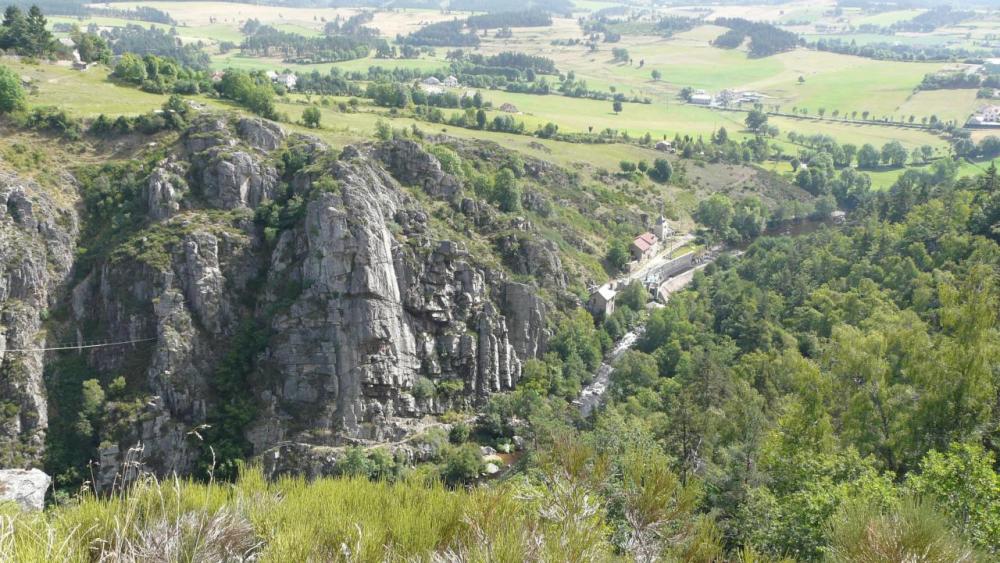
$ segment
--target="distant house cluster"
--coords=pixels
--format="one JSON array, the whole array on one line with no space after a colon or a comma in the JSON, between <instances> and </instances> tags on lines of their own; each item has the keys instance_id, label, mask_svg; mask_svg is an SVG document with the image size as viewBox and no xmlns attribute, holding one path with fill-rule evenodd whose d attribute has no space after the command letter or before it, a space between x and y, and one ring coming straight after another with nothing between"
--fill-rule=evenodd
<instances>
[{"instance_id":1,"label":"distant house cluster","mask_svg":"<svg viewBox=\"0 0 1000 563\"><path fill-rule=\"evenodd\" d=\"M428 77L420 82L420 86L425 92L432 93L443 93L445 88L456 88L460 86L459 80L454 75L448 75L445 79L441 80L433 76Z\"/></svg>"},{"instance_id":2,"label":"distant house cluster","mask_svg":"<svg viewBox=\"0 0 1000 563\"><path fill-rule=\"evenodd\" d=\"M760 102L765 96L757 91L749 91L729 89L724 89L718 95L715 100L718 105L727 106L744 104L745 103L752 104Z\"/></svg>"},{"instance_id":3,"label":"distant house cluster","mask_svg":"<svg viewBox=\"0 0 1000 563\"><path fill-rule=\"evenodd\" d=\"M690 104L705 106L727 107L735 105L760 103L765 97L764 94L756 91L748 90L725 89L714 95L704 90L699 89L690 94L688 100Z\"/></svg>"},{"instance_id":4,"label":"distant house cluster","mask_svg":"<svg viewBox=\"0 0 1000 563\"><path fill-rule=\"evenodd\" d=\"M704 90L699 89L690 95L689 100L690 103L697 105L709 106L713 104L715 100L714 96L708 93Z\"/></svg>"},{"instance_id":5,"label":"distant house cluster","mask_svg":"<svg viewBox=\"0 0 1000 563\"><path fill-rule=\"evenodd\" d=\"M274 83L283 86L285 89L290 91L296 88L298 79L297 75L293 73L278 73L274 71L268 71L266 74L269 79Z\"/></svg>"},{"instance_id":6,"label":"distant house cluster","mask_svg":"<svg viewBox=\"0 0 1000 563\"><path fill-rule=\"evenodd\" d=\"M632 259L636 263L640 263L654 257L661 250L663 241L674 233L666 218L661 214L652 230L644 233L634 238L629 248ZM612 281L593 290L587 304L589 310L596 315L606 317L614 312L615 300L618 290L627 285L627 281Z\"/></svg>"},{"instance_id":7,"label":"distant house cluster","mask_svg":"<svg viewBox=\"0 0 1000 563\"><path fill-rule=\"evenodd\" d=\"M266 72L265 75L272 83L283 86L286 90L291 91L296 89L298 80L298 76L294 72L280 73L272 70ZM214 71L210 77L211 81L215 83L221 82L225 75L225 71Z\"/></svg>"},{"instance_id":8,"label":"distant house cluster","mask_svg":"<svg viewBox=\"0 0 1000 563\"><path fill-rule=\"evenodd\" d=\"M987 105L979 108L970 118L967 123L967 126L974 127L1000 127L1000 105Z\"/></svg>"}]
</instances>

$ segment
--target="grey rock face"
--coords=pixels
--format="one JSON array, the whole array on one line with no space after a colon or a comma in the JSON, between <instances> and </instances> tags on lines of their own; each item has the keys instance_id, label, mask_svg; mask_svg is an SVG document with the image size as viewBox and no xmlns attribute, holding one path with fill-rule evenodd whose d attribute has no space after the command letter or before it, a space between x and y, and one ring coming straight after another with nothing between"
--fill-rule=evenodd
<instances>
[{"instance_id":1,"label":"grey rock face","mask_svg":"<svg viewBox=\"0 0 1000 563\"><path fill-rule=\"evenodd\" d=\"M203 195L211 206L223 209L255 208L265 201L273 198L278 182L277 172L273 166L265 165L248 152L210 149L203 156L204 165L201 169L200 181Z\"/></svg>"},{"instance_id":2,"label":"grey rock face","mask_svg":"<svg viewBox=\"0 0 1000 563\"><path fill-rule=\"evenodd\" d=\"M86 351L87 364L104 373L136 373L146 393L141 410L101 453L97 486L109 486L132 454L140 463L128 467L189 474L196 466L200 448L191 434L208 422L226 398L215 396L214 378L237 339L238 327L250 326L267 344L253 351L243 378L254 419L244 434L258 456L289 451L283 444L302 444L303 456L288 454L284 459L302 459L301 472L323 471L323 449L356 443L403 440L414 428L407 422L452 408L474 405L495 392L512 389L520 379L522 362L544 352L547 307L530 285L510 283L503 272L486 267L457 241L432 239L428 216L401 185L416 186L439 198L458 194L458 180L442 172L438 161L410 140L344 148L339 160L316 156L329 150L316 141L297 137L287 140L312 160L290 180L290 190L305 201L302 211L267 240L249 212L284 189L269 153L286 141L283 132L272 124L253 119L237 121L211 115L199 117L174 156L153 171L145 194L152 224L148 244L163 245L155 261L134 254L104 261L73 288L70 301L74 326L104 326L108 340L153 339L139 346ZM414 386L425 378L438 390L415 398ZM559 268L558 262L546 257L545 273ZM282 470L294 470L295 462L281 462Z\"/></svg>"},{"instance_id":3,"label":"grey rock face","mask_svg":"<svg viewBox=\"0 0 1000 563\"><path fill-rule=\"evenodd\" d=\"M15 502L24 510L41 511L44 507L44 501L46 493L51 483L51 478L45 473L37 469L26 470L14 469L0 470L0 504L11 501Z\"/></svg>"},{"instance_id":4,"label":"grey rock face","mask_svg":"<svg viewBox=\"0 0 1000 563\"><path fill-rule=\"evenodd\" d=\"M0 173L0 465L19 465L39 461L48 423L46 395L42 377L44 365L43 353L35 350L45 347L46 340L42 328L42 319L45 312L54 302L70 271L77 229L77 219L70 200L62 207L49 198L39 186L15 176Z\"/></svg>"},{"instance_id":5,"label":"grey rock face","mask_svg":"<svg viewBox=\"0 0 1000 563\"><path fill-rule=\"evenodd\" d=\"M446 199L450 199L460 191L461 186L457 179L443 171L439 161L432 155L426 152L414 141L407 140L383 141L375 146L370 152L371 156L382 162L390 173L400 182L406 185L414 185L421 186L429 195Z\"/></svg>"},{"instance_id":6,"label":"grey rock face","mask_svg":"<svg viewBox=\"0 0 1000 563\"><path fill-rule=\"evenodd\" d=\"M259 118L248 118L240 119L237 125L237 131L240 137L251 146L257 149L265 151L271 151L279 148L286 138L285 132L275 123Z\"/></svg>"},{"instance_id":7,"label":"grey rock face","mask_svg":"<svg viewBox=\"0 0 1000 563\"><path fill-rule=\"evenodd\" d=\"M566 275L559 257L557 245L551 241L528 235L508 235L498 239L497 246L504 257L506 263L514 273L522 275L529 275L539 280L543 286L559 290L565 289L567 285Z\"/></svg>"},{"instance_id":8,"label":"grey rock face","mask_svg":"<svg viewBox=\"0 0 1000 563\"><path fill-rule=\"evenodd\" d=\"M185 168L177 162L165 161L150 174L146 189L146 197L148 212L151 219L160 220L168 218L180 209L180 203L184 195L189 190L184 178Z\"/></svg>"},{"instance_id":9,"label":"grey rock face","mask_svg":"<svg viewBox=\"0 0 1000 563\"><path fill-rule=\"evenodd\" d=\"M502 307L507 319L507 323L510 333L509 339L518 357L525 359L539 357L544 353L548 335L545 328L546 310L545 302L537 294L537 290L530 285L512 282L504 284L504 291L502 301Z\"/></svg>"},{"instance_id":10,"label":"grey rock face","mask_svg":"<svg viewBox=\"0 0 1000 563\"><path fill-rule=\"evenodd\" d=\"M264 153L281 144L285 134L276 125L255 119L242 119L234 126L224 117L208 114L198 117L183 138L184 151L193 164L189 175L191 183L197 187L209 206L222 209L255 208L265 201L273 199L278 183L277 169L265 162Z\"/></svg>"}]
</instances>

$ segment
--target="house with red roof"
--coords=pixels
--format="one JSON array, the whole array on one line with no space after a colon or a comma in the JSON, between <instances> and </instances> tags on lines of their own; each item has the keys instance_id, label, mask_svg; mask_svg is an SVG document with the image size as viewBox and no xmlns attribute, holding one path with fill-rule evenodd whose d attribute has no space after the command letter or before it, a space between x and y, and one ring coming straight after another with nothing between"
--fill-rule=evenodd
<instances>
[{"instance_id":1,"label":"house with red roof","mask_svg":"<svg viewBox=\"0 0 1000 563\"><path fill-rule=\"evenodd\" d=\"M642 261L650 258L656 254L659 244L659 240L653 233L647 232L635 238L630 246L630 250L633 260L638 261Z\"/></svg>"}]
</instances>

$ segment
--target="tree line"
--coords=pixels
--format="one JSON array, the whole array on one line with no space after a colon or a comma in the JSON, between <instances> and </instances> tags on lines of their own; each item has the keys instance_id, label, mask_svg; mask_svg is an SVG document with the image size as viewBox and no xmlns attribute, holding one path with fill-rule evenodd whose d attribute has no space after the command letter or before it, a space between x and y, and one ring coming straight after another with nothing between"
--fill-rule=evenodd
<instances>
[{"instance_id":1,"label":"tree line","mask_svg":"<svg viewBox=\"0 0 1000 563\"><path fill-rule=\"evenodd\" d=\"M749 49L749 57L764 57L793 49L799 45L799 38L797 34L782 29L767 23L750 21L742 18L716 18L713 23L730 29L718 37L712 43L719 48L732 49L740 46L748 36L750 40Z\"/></svg>"}]
</instances>

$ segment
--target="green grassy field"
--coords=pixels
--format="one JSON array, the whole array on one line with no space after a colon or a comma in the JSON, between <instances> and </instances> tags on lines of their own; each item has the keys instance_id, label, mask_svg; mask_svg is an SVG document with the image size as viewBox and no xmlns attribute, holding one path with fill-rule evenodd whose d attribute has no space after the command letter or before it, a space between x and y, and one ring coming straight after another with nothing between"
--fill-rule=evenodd
<instances>
[{"instance_id":1,"label":"green grassy field","mask_svg":"<svg viewBox=\"0 0 1000 563\"><path fill-rule=\"evenodd\" d=\"M939 63L899 63L800 49L765 58L750 59L742 49L726 50L712 47L709 42L725 30L714 26L703 26L667 39L654 36L626 36L616 45L628 49L633 64L612 63L609 46L592 53L584 46L563 47L548 45L552 37L569 38L580 36L574 21L555 21L552 30L519 30L511 40L485 40L480 50L491 53L509 50L518 50L552 58L562 72L572 71L591 88L606 90L613 86L618 91L665 101L672 99L681 88L689 86L715 92L725 88L757 90L768 96L767 103L808 108L814 112L820 108L844 111L870 111L880 115L891 115L906 102L925 74L939 70L943 65ZM662 80L653 82L650 74L653 69L662 72Z\"/></svg>"},{"instance_id":2,"label":"green grassy field","mask_svg":"<svg viewBox=\"0 0 1000 563\"><path fill-rule=\"evenodd\" d=\"M230 68L248 70L255 70L290 69L300 73L310 73L315 70L323 74L328 74L331 68L336 67L346 72L358 71L365 72L372 66L381 66L387 68L400 68L417 69L430 72L446 68L449 64L441 58L398 59L387 60L369 57L333 63L311 64L305 64L285 63L279 58L246 57L241 55L238 51L232 51L226 54L217 54L212 57L212 67L218 69Z\"/></svg>"},{"instance_id":3,"label":"green grassy field","mask_svg":"<svg viewBox=\"0 0 1000 563\"><path fill-rule=\"evenodd\" d=\"M68 111L74 115L82 117L94 117L102 113L110 115L135 115L159 108L165 102L163 96L143 92L133 87L119 86L107 80L108 70L99 66L83 72L73 70L66 64L41 64L33 65L4 60L3 64L9 67L20 76L30 78L32 83L38 90L38 94L31 94L28 100L30 105L52 105Z\"/></svg>"},{"instance_id":4,"label":"green grassy field","mask_svg":"<svg viewBox=\"0 0 1000 563\"><path fill-rule=\"evenodd\" d=\"M850 23L855 26L868 25L889 26L895 23L912 19L917 16L926 11L922 9L905 9L903 10L896 10L872 14L861 14L856 17L850 18Z\"/></svg>"}]
</instances>

